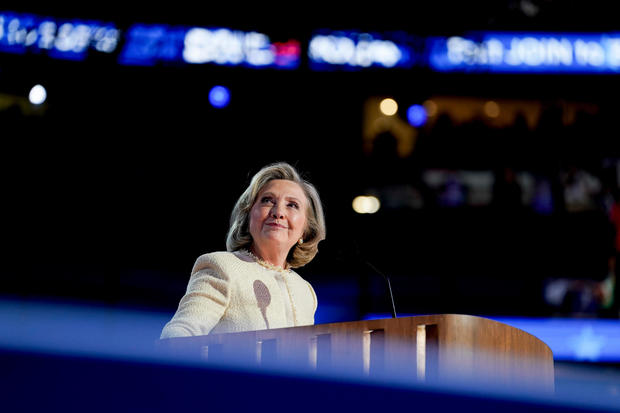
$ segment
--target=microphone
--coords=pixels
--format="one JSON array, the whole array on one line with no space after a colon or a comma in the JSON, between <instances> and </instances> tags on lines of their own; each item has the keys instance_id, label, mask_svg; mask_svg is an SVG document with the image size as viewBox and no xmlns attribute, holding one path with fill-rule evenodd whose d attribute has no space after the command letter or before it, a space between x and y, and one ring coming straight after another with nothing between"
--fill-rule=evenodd
<instances>
[{"instance_id":1,"label":"microphone","mask_svg":"<svg viewBox=\"0 0 620 413\"><path fill-rule=\"evenodd\" d=\"M337 260L344 261L347 259L353 258L367 266L374 272L380 275L386 281L390 297L392 318L397 318L394 299L390 280L388 276L379 270L372 264L364 258L362 256L355 240L345 243L351 247L347 252L340 248L333 248L333 244L328 241L327 250L333 253L333 257ZM324 247L325 240L321 242L320 248Z\"/></svg>"},{"instance_id":2,"label":"microphone","mask_svg":"<svg viewBox=\"0 0 620 413\"><path fill-rule=\"evenodd\" d=\"M392 307L392 318L397 318L397 316L395 306L395 302L393 296L391 285L391 283L389 277L380 271L373 265L369 262L365 260L363 260L364 263L374 271L380 275L386 280L390 297L390 299Z\"/></svg>"}]
</instances>

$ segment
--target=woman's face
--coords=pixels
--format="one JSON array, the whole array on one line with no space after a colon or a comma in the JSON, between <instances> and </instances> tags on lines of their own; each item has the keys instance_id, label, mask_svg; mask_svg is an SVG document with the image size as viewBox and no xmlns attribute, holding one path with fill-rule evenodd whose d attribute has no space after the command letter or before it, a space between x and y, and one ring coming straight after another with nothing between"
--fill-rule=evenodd
<instances>
[{"instance_id":1,"label":"woman's face","mask_svg":"<svg viewBox=\"0 0 620 413\"><path fill-rule=\"evenodd\" d=\"M293 181L277 179L269 181L260 191L250 212L250 219L249 228L254 242L261 249L269 249L274 248L290 250L293 246L303 235L306 225L306 214L308 203L304 192L300 185Z\"/></svg>"}]
</instances>

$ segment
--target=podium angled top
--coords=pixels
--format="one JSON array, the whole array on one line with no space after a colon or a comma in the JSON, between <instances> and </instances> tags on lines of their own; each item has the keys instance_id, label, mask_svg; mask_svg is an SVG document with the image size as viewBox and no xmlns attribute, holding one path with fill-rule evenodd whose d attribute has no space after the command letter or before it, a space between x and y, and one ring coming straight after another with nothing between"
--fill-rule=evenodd
<instances>
[{"instance_id":1,"label":"podium angled top","mask_svg":"<svg viewBox=\"0 0 620 413\"><path fill-rule=\"evenodd\" d=\"M167 339L161 341L160 345L168 349L187 350L206 355L208 351L211 357L215 354L238 358L245 354L250 360L289 360L316 367L320 365L357 367L367 374L373 370L393 368L409 370L418 379L484 377L498 383L513 384L517 382L553 390L553 354L546 344L531 334L506 324L482 317L459 314L438 314L407 317L332 323L296 327Z\"/></svg>"}]
</instances>

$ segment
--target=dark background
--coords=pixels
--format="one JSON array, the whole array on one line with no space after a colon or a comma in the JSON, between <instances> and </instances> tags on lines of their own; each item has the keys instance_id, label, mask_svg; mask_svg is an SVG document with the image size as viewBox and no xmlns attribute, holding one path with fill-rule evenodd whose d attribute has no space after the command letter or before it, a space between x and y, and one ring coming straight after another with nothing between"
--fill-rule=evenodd
<instances>
[{"instance_id":1,"label":"dark background","mask_svg":"<svg viewBox=\"0 0 620 413\"><path fill-rule=\"evenodd\" d=\"M224 249L229 216L235 202L255 172L272 161L293 163L318 189L324 201L328 234L315 261L298 271L315 286L325 312L320 322L351 320L390 309L383 278L364 264L366 260L391 277L399 313L451 313L521 315L574 315L574 307L555 308L544 300L545 281L551 277L601 280L608 274L607 260L613 253L613 230L604 207L581 213L569 213L562 205L560 173L574 166L594 173L610 193L618 189L613 161L620 156L616 126L620 82L616 76L451 74L435 73L423 68L337 72L310 72L302 47L302 66L294 71L205 66L120 67L108 56L75 63L30 55L0 55L0 93L25 97L34 83L43 83L49 92L44 116L25 115L13 108L0 112L4 258L1 293L26 298L41 297L91 301L107 305L155 308L173 313L184 291L194 260L202 253ZM61 18L87 18L114 22L122 29L135 22L225 27L262 31L274 39L296 38L306 45L314 29L403 30L415 35L458 34L468 30L499 30L597 32L617 30L612 12L596 2L530 1L539 11L529 17L519 1L492 1L473 4L434 3L430 5L387 3L371 8L358 3L347 8L315 3L299 6L167 6L100 8L86 7L19 7L10 9ZM423 128L413 154L403 159L390 152L390 137L370 155L362 150L363 102L373 96L393 96L402 109L436 95L493 99L521 99L541 101L546 113L535 130L492 128L479 123ZM356 215L350 205L354 197L374 188L420 184L423 172L430 169L497 171L505 167L547 175L554 184L555 206L552 214L540 215L525 205L443 208L429 189L422 209L384 208L374 215ZM601 110L567 128L560 123L562 101L594 103ZM205 96L216 83L229 87L233 98L226 109L211 108ZM595 309L589 315L617 318L618 312Z\"/></svg>"}]
</instances>

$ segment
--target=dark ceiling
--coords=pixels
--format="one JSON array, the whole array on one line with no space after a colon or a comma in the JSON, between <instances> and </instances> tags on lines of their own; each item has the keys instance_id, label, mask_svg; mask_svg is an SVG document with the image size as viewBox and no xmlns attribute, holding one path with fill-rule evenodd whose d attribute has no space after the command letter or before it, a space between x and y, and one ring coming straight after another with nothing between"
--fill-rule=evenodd
<instances>
[{"instance_id":1,"label":"dark ceiling","mask_svg":"<svg viewBox=\"0 0 620 413\"><path fill-rule=\"evenodd\" d=\"M114 21L120 25L136 22L199 25L221 25L247 27L265 30L283 30L304 31L323 27L349 29L380 30L405 30L415 33L451 33L469 30L544 30L593 31L609 31L619 28L614 13L614 2L609 1L539 0L483 0L472 2L432 1L426 2L384 2L376 3L350 2L346 4L331 2L280 3L210 2L186 5L153 2L146 6L123 3L116 6L105 6L97 7L84 3L80 5L26 6L15 5L12 10L69 18L81 17L93 19Z\"/></svg>"}]
</instances>

